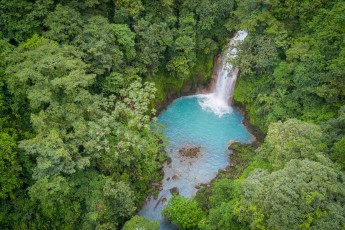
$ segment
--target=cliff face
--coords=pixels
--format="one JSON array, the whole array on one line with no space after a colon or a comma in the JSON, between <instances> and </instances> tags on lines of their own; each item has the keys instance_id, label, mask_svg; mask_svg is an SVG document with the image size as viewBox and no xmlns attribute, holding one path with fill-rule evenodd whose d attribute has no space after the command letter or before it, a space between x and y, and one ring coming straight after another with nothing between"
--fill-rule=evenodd
<instances>
[{"instance_id":1,"label":"cliff face","mask_svg":"<svg viewBox=\"0 0 345 230\"><path fill-rule=\"evenodd\" d=\"M180 79L172 77L167 77L167 79L159 79L161 80L153 79L154 83L155 82L159 92L158 91L159 96L155 103L156 109L158 114L168 106L174 100L180 97L185 96L203 93L211 92L214 86L216 79L217 74L216 70L219 63L219 55L213 56L205 57L198 61L197 65L192 72L190 76L185 79Z\"/></svg>"}]
</instances>

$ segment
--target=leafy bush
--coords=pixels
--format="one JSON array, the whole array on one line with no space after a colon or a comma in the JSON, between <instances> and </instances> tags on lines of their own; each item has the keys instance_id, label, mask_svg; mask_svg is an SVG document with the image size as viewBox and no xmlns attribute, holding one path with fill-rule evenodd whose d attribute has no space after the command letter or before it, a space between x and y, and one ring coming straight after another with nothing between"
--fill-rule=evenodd
<instances>
[{"instance_id":1,"label":"leafy bush","mask_svg":"<svg viewBox=\"0 0 345 230\"><path fill-rule=\"evenodd\" d=\"M158 230L159 228L159 223L156 221L150 220L147 218L139 216L135 215L137 216L132 217L129 221L126 222L122 230Z\"/></svg>"},{"instance_id":2,"label":"leafy bush","mask_svg":"<svg viewBox=\"0 0 345 230\"><path fill-rule=\"evenodd\" d=\"M172 223L176 225L181 229L197 229L200 221L205 218L205 215L196 200L193 200L193 198L186 198L182 196L173 196L169 201L168 205L163 209L162 214L169 219Z\"/></svg>"}]
</instances>

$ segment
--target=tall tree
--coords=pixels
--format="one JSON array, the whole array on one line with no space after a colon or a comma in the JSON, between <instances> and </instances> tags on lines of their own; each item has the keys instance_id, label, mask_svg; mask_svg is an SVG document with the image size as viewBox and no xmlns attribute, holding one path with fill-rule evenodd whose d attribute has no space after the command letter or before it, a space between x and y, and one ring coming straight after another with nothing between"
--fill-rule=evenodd
<instances>
[{"instance_id":1,"label":"tall tree","mask_svg":"<svg viewBox=\"0 0 345 230\"><path fill-rule=\"evenodd\" d=\"M1 30L7 38L14 40L12 41L20 42L24 41L35 33L42 31L42 21L46 16L51 9L55 1L49 0L40 0L34 1L20 0L16 1L4 0L0 0L0 26Z\"/></svg>"},{"instance_id":2,"label":"tall tree","mask_svg":"<svg viewBox=\"0 0 345 230\"><path fill-rule=\"evenodd\" d=\"M75 38L73 44L83 51L86 54L84 58L86 62L90 65L89 71L93 73L101 75L104 74L108 74L112 71L117 72L124 72L123 70L126 66L127 62L131 61L136 55L134 39L135 34L131 31L127 25L123 24L110 24L106 18L99 16L96 16L89 18L83 29L82 33Z\"/></svg>"},{"instance_id":3,"label":"tall tree","mask_svg":"<svg viewBox=\"0 0 345 230\"><path fill-rule=\"evenodd\" d=\"M319 126L311 124L294 119L290 119L285 122L272 123L269 128L264 144L257 149L257 152L267 158L275 169L283 168L286 163L293 159L303 159L307 158L311 160L322 160L323 158L321 154L325 152L326 146L322 141L322 132Z\"/></svg>"},{"instance_id":4,"label":"tall tree","mask_svg":"<svg viewBox=\"0 0 345 230\"><path fill-rule=\"evenodd\" d=\"M43 33L49 39L57 41L61 44L62 43L70 43L75 37L81 33L83 26L83 22L81 16L81 14L70 6L58 4L54 11L50 12L44 22L44 24L49 30Z\"/></svg>"},{"instance_id":5,"label":"tall tree","mask_svg":"<svg viewBox=\"0 0 345 230\"><path fill-rule=\"evenodd\" d=\"M306 160L291 160L283 169L269 174L259 169L254 172L245 181L243 187L243 195L241 200L235 210L238 216L243 220L249 222L252 229L298 229L302 228L329 229L341 229L345 223L344 211L345 203L345 193L344 174L336 169L333 165L326 165L305 159Z\"/></svg>"},{"instance_id":6,"label":"tall tree","mask_svg":"<svg viewBox=\"0 0 345 230\"><path fill-rule=\"evenodd\" d=\"M179 26L178 35L174 42L173 47L172 45L173 51L173 55L171 59L167 65L167 69L173 73L176 76L183 78L187 77L190 73L190 69L195 66L196 56L195 49L196 43L195 39L196 35L194 28L196 24L195 17L194 13L186 11L180 15L179 20Z\"/></svg>"},{"instance_id":7,"label":"tall tree","mask_svg":"<svg viewBox=\"0 0 345 230\"><path fill-rule=\"evenodd\" d=\"M93 113L92 105L97 99L88 92L87 88L93 83L94 75L86 74L87 65L81 60L81 53L76 51L73 47L67 46L60 47L55 43L36 36L35 36L16 50L11 57L12 62L7 71L7 81L10 91L20 103L18 106L24 106L32 112L32 116L31 121L38 135L34 139L23 141L21 145L28 153L37 157L37 166L34 171L34 178L38 179L43 178L48 175L58 175L61 173L73 174L78 167L80 169L89 164L89 157L85 155L83 148L79 141L84 135L85 123Z\"/></svg>"}]
</instances>

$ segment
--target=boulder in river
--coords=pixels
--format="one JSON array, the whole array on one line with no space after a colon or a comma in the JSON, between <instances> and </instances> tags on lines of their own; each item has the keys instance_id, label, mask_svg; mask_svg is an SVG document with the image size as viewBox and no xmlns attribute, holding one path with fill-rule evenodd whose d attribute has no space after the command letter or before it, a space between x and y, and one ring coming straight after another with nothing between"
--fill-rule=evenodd
<instances>
[{"instance_id":1,"label":"boulder in river","mask_svg":"<svg viewBox=\"0 0 345 230\"><path fill-rule=\"evenodd\" d=\"M201 147L199 146L197 147L182 147L179 151L180 156L188 157L192 158L196 157L200 154L201 150Z\"/></svg>"},{"instance_id":2,"label":"boulder in river","mask_svg":"<svg viewBox=\"0 0 345 230\"><path fill-rule=\"evenodd\" d=\"M228 144L227 145L227 149L230 150L231 150L233 146L240 145L241 145L241 143L235 140L230 140Z\"/></svg>"},{"instance_id":3,"label":"boulder in river","mask_svg":"<svg viewBox=\"0 0 345 230\"><path fill-rule=\"evenodd\" d=\"M176 187L174 187L168 190L172 193L171 194L175 195L179 195L179 189Z\"/></svg>"}]
</instances>

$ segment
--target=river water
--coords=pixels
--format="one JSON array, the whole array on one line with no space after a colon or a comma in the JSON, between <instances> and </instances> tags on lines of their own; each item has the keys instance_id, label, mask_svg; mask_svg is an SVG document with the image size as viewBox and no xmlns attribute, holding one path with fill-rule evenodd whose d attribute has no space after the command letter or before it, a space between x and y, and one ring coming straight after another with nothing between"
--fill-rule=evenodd
<instances>
[{"instance_id":1,"label":"river water","mask_svg":"<svg viewBox=\"0 0 345 230\"><path fill-rule=\"evenodd\" d=\"M242 116L239 111L229 106L228 102L232 95L229 91L233 89L237 77L238 69L232 69L232 66L225 60L228 58L233 58L237 51L233 49L235 43L244 39L246 35L245 31L240 31L230 43L230 47L226 51L223 57L222 65L218 71L218 77L215 91L208 94L202 94L193 96L183 97L176 100L158 117L158 121L166 126L165 134L168 138L170 143L166 150L171 158L171 164L164 163L164 178L162 182L163 188L156 199L150 196L139 214L153 220L160 222L160 230L176 229L162 217L161 212L172 195L172 191L178 191L181 196L190 197L196 194L198 185L204 183L211 181L217 174L219 170L224 169L229 163L229 151L227 148L230 141L237 141L243 143L250 143L253 137L242 124ZM197 150L195 156L185 156L184 150L192 149ZM227 85L227 89L223 88L219 81ZM224 94L219 94L220 90Z\"/></svg>"}]
</instances>

